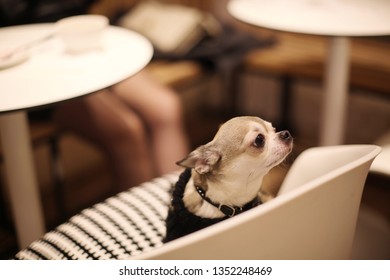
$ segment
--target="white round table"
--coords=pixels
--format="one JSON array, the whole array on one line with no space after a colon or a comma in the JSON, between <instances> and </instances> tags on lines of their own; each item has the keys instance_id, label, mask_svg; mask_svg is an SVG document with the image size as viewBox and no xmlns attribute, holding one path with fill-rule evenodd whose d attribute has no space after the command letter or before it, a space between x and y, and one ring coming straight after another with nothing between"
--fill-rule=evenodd
<instances>
[{"instance_id":1,"label":"white round table","mask_svg":"<svg viewBox=\"0 0 390 280\"><path fill-rule=\"evenodd\" d=\"M281 31L310 34L314 35L329 36L330 43L325 73L324 96L320 141L320 145L333 145L342 144L344 139L348 84L349 48L348 36L381 36L390 34L390 1L386 0L260 0L231 0L228 4L228 10L231 15L244 22L258 26Z\"/></svg>"},{"instance_id":2,"label":"white round table","mask_svg":"<svg viewBox=\"0 0 390 280\"><path fill-rule=\"evenodd\" d=\"M43 235L45 231L44 221L35 171L34 167L26 114L27 109L55 103L89 94L117 83L129 77L139 71L149 63L154 50L148 40L136 33L122 28L110 26L105 31L102 40L102 48L78 55L67 54L61 39L55 36L48 40L43 42L29 50L29 57L21 63L12 67L0 69L0 127L8 189L17 232L19 245L24 247ZM0 37L1 47L16 47L43 38L49 34L54 33L54 24L36 24L20 26L0 28Z\"/></svg>"}]
</instances>

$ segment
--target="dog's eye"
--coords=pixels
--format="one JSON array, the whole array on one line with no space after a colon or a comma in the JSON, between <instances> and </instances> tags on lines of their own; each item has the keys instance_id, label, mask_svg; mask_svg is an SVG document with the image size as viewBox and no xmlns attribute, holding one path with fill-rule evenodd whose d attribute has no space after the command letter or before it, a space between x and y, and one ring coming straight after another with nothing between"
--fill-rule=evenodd
<instances>
[{"instance_id":1,"label":"dog's eye","mask_svg":"<svg viewBox=\"0 0 390 280\"><path fill-rule=\"evenodd\" d=\"M265 142L265 138L264 135L260 134L259 133L254 141L254 143L253 143L255 147L259 148L264 147Z\"/></svg>"}]
</instances>

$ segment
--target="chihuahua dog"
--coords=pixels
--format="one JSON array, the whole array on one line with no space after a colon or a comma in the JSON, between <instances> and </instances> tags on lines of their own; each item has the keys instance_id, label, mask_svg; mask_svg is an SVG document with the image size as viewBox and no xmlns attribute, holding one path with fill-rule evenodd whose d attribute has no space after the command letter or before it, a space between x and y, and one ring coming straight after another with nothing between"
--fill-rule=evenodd
<instances>
[{"instance_id":1,"label":"chihuahua dog","mask_svg":"<svg viewBox=\"0 0 390 280\"><path fill-rule=\"evenodd\" d=\"M281 163L292 150L293 140L288 131L276 132L272 124L257 117L246 116L233 118L222 125L212 141L194 150L185 158L176 164L186 168L179 178L173 190L172 197L172 203L166 221L167 232L164 242L170 241L236 215L262 203L271 198L269 194L264 193L261 189L263 178L272 168Z\"/></svg>"}]
</instances>

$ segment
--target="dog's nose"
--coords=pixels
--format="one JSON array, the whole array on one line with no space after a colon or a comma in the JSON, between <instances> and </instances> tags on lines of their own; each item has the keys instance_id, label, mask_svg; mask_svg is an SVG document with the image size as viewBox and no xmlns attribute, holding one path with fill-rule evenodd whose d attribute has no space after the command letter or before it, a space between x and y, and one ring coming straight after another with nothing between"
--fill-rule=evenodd
<instances>
[{"instance_id":1,"label":"dog's nose","mask_svg":"<svg viewBox=\"0 0 390 280\"><path fill-rule=\"evenodd\" d=\"M292 139L292 137L289 131L288 130L284 130L284 131L279 132L279 138L284 141L287 142L291 141Z\"/></svg>"}]
</instances>

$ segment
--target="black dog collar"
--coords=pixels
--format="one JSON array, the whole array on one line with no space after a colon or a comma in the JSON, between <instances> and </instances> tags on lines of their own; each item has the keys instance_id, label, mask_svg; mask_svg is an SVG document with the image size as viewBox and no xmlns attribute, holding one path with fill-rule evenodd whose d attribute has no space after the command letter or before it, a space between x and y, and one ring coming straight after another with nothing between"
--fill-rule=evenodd
<instances>
[{"instance_id":1,"label":"black dog collar","mask_svg":"<svg viewBox=\"0 0 390 280\"><path fill-rule=\"evenodd\" d=\"M197 186L195 186L195 188L200 196L206 201L210 204L219 209L225 216L232 217L243 212L244 211L248 208L251 208L261 203L258 198L259 197L256 197L251 201L242 207L235 206L231 206L219 203L214 202L209 198L207 197L205 192L201 187Z\"/></svg>"}]
</instances>

